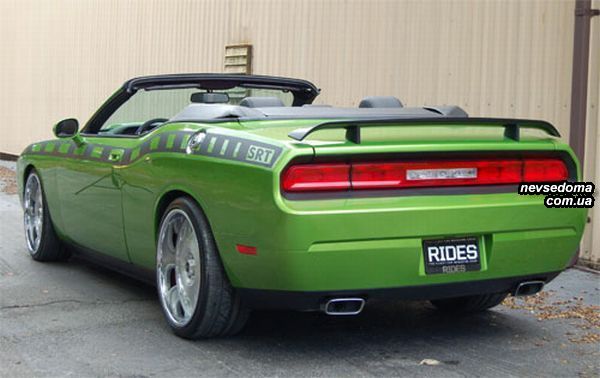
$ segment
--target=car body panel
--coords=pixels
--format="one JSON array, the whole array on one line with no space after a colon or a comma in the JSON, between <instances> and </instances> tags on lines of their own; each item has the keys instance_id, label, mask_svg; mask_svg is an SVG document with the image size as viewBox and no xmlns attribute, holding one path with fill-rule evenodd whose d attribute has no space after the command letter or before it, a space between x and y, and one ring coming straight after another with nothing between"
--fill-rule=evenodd
<instances>
[{"instance_id":1,"label":"car body panel","mask_svg":"<svg viewBox=\"0 0 600 378\"><path fill-rule=\"evenodd\" d=\"M560 155L572 162L572 180L581 176L577 160L568 146L556 138L535 132L523 132L519 142L503 136L501 130L457 126L424 128L390 127L366 131L359 145L344 139L343 130L322 130L299 142L288 137L290 131L332 120L320 119L266 120L257 121L224 120L217 122L168 122L145 135L137 137L98 136L84 135L84 143L81 147L72 139L63 139L35 143L24 151L18 162L20 193L28 169L33 166L40 174L53 222L59 235L65 240L149 270L155 267L156 239L161 207L172 193L189 195L198 203L209 221L229 280L236 288L304 292L379 289L471 282L557 272L566 268L577 250L587 217L587 209L549 209L544 206L542 196L520 196L514 186L487 192L380 192L375 195L350 195L334 197L292 198L281 193L280 175L290 162L347 159L490 153L519 155L529 153ZM466 236L478 238L481 249L481 270L450 274L425 274L422 240ZM201 131L207 134L197 151L186 150L190 136ZM240 254L235 248L239 244L257 247L256 255ZM253 147L268 151L269 160L256 159L251 152ZM113 153L122 157L111 161Z\"/></svg>"},{"instance_id":2,"label":"car body panel","mask_svg":"<svg viewBox=\"0 0 600 378\"><path fill-rule=\"evenodd\" d=\"M57 191L61 209L62 224L65 234L69 235L71 240L78 245L92 245L97 249L107 254L124 260L128 259L123 228L122 203L121 190L114 177L112 163L103 161L63 159L56 172L57 180ZM98 147L93 153L101 153Z\"/></svg>"},{"instance_id":3,"label":"car body panel","mask_svg":"<svg viewBox=\"0 0 600 378\"><path fill-rule=\"evenodd\" d=\"M60 158L60 146L49 151L45 145L40 151L51 155L24 154L19 165L34 164L41 172L54 220L61 233L76 243L102 246L101 252L153 269L157 221L155 212L161 197L171 191L181 191L194 197L208 217L232 283L240 287L311 291L316 290L398 286L500 277L564 269L576 248L585 222L586 209L546 209L540 196L522 196L512 193L325 199L298 201L284 199L279 189L279 174L287 162L297 156L321 155L469 151L570 151L567 147L547 138L513 143L481 140L439 143L390 143L354 146L339 142L312 147L291 142L268 141L284 151L271 168L216 156L188 155L184 152L185 138L181 139L176 152L158 151L160 146L174 146L168 142L176 129L188 136L200 129L208 129L210 135L225 138L235 135L257 142L266 142L265 136L236 132L237 125L231 128L212 125L170 124L142 138L85 138L90 145L131 151L130 162L111 166L112 174L107 176L106 163L94 163L80 157ZM465 235L480 237L485 250L482 271L450 275L424 276L420 242L423 238ZM237 243L258 246L258 256L241 255L234 250ZM86 190L70 181L70 175L85 173ZM122 184L122 215L118 208L119 199L110 195L118 191ZM123 226L128 248L118 231ZM138 146L145 143L151 147L136 152ZM57 144L74 143L68 140L51 142Z\"/></svg>"}]
</instances>

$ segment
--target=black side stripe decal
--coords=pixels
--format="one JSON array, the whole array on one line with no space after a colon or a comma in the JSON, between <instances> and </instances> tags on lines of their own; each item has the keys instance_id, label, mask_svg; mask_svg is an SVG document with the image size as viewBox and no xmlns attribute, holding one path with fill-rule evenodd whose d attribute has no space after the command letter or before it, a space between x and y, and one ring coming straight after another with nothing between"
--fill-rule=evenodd
<instances>
[{"instance_id":1,"label":"black side stripe decal","mask_svg":"<svg viewBox=\"0 0 600 378\"><path fill-rule=\"evenodd\" d=\"M147 140L138 147L130 148L115 147L103 144L90 143L82 147L78 147L73 140L55 140L36 143L27 147L23 154L56 156L110 163L114 165L128 165L142 158L146 155L153 152L169 152L186 154L186 142L193 132L167 132L156 136ZM277 161L283 151L281 147L261 142L226 135L207 133L205 139L197 150L190 152L194 155L202 155L229 160L233 160L264 167L272 167ZM122 158L118 161L109 160L112 152L122 151Z\"/></svg>"},{"instance_id":2,"label":"black side stripe decal","mask_svg":"<svg viewBox=\"0 0 600 378\"><path fill-rule=\"evenodd\" d=\"M192 152L194 154L204 155L243 162L268 167L272 167L277 161L282 152L281 147L261 142L253 141L237 137L208 134L197 150Z\"/></svg>"}]
</instances>

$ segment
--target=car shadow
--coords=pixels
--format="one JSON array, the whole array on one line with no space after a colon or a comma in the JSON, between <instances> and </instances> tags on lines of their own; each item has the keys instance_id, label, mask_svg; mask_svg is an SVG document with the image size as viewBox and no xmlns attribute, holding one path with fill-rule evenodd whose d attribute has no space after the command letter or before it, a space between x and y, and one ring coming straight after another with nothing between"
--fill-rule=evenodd
<instances>
[{"instance_id":1,"label":"car shadow","mask_svg":"<svg viewBox=\"0 0 600 378\"><path fill-rule=\"evenodd\" d=\"M374 300L368 301L363 312L356 316L329 316L316 312L276 311L253 311L245 328L240 334L230 337L195 341L201 345L225 345L250 350L260 358L263 353L266 359L274 346L286 346L278 353L301 353L306 350L323 351L335 350L337 354L346 352L351 353L359 353L361 349L370 348L384 354L388 353L393 354L407 348L421 348L435 343L436 347L450 348L463 344L463 348L474 339L502 343L516 335L525 335L531 331L531 322L521 317L514 316L504 311L493 310L481 313L459 316L436 311L427 301L386 301ZM84 272L94 280L104 281L106 285L117 286L131 297L137 297L141 299L155 300L156 294L155 288L148 284L88 261L77 258L69 261L70 269L76 269ZM165 331L165 337L173 336L166 325L161 323L156 325ZM156 310L161 311L157 301ZM157 317L158 321L163 322L162 317ZM453 360L444 362L452 365Z\"/></svg>"},{"instance_id":2,"label":"car shadow","mask_svg":"<svg viewBox=\"0 0 600 378\"><path fill-rule=\"evenodd\" d=\"M368 302L363 312L356 316L330 316L319 313L284 311L257 311L253 312L245 330L239 338L251 338L268 336L285 340L294 340L313 339L318 335L321 342L323 337L332 336L337 337L345 334L362 337L393 338L397 336L418 338L429 337L446 338L459 334L463 335L474 334L481 336L485 334L497 334L502 333L506 330L513 330L515 324L509 323L514 319L509 315L493 311L475 314L455 315L436 311L428 302L420 301L401 301L385 302L372 300Z\"/></svg>"},{"instance_id":3,"label":"car shadow","mask_svg":"<svg viewBox=\"0 0 600 378\"><path fill-rule=\"evenodd\" d=\"M129 297L134 298L139 298L140 300L156 298L156 291L155 287L147 282L135 277L107 267L80 255L74 255L67 262L53 263L53 265L64 265L62 268L72 271L77 271L88 276L87 279L94 281L98 281L105 285L109 285L122 291Z\"/></svg>"}]
</instances>

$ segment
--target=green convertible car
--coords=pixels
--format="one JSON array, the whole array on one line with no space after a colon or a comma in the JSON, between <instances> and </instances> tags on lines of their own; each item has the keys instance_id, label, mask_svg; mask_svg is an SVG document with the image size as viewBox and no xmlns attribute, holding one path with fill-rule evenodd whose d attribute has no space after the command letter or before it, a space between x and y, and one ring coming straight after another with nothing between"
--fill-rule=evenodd
<instances>
[{"instance_id":1,"label":"green convertible car","mask_svg":"<svg viewBox=\"0 0 600 378\"><path fill-rule=\"evenodd\" d=\"M80 131L76 119L61 120L53 129L57 139L32 144L24 150L17 165L28 251L36 261L64 260L73 252L155 283L167 322L178 336L195 338L234 334L243 328L251 309L268 308L323 312L330 315L358 315L370 299L426 299L439 309L467 312L484 310L500 303L508 295L533 295L574 261L586 219L586 208L545 208L542 195L518 195L518 183L576 180L580 177L578 161L552 125L543 121L470 117L457 106L404 107L394 96L365 97L356 109L311 104L320 90L308 81L276 77L215 74L179 74L142 77L129 80L100 108Z\"/></svg>"}]
</instances>

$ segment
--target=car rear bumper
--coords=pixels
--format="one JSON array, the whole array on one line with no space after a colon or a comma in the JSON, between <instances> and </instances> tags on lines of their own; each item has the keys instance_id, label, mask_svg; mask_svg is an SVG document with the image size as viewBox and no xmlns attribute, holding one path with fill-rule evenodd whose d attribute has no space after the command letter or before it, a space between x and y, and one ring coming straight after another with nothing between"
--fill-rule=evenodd
<instances>
[{"instance_id":1,"label":"car rear bumper","mask_svg":"<svg viewBox=\"0 0 600 378\"><path fill-rule=\"evenodd\" d=\"M564 270L577 250L585 222L587 209L549 209L544 207L542 197L520 196L515 193L389 198L374 198L343 200L296 201L283 211L271 212L268 219L252 219L253 223L248 225L249 232L243 235L217 234L217 240L228 275L234 287L241 289L272 290L283 293L356 291L388 289L413 291L411 288L455 284L461 290L479 282L516 277L529 277ZM474 237L479 241L481 264L480 270L448 274L426 274L422 247L423 239ZM242 255L235 250L235 243L257 247L257 255ZM459 291L456 295L465 295Z\"/></svg>"},{"instance_id":2,"label":"car rear bumper","mask_svg":"<svg viewBox=\"0 0 600 378\"><path fill-rule=\"evenodd\" d=\"M287 309L305 311L315 311L320 309L323 303L330 299L339 298L361 298L367 301L374 299L387 300L428 300L493 293L513 293L520 283L528 281L542 281L547 284L557 276L560 272L550 272L541 274L476 281L416 286L412 286L378 289L323 291L289 291L246 289L238 289L246 306L256 309Z\"/></svg>"}]
</instances>

